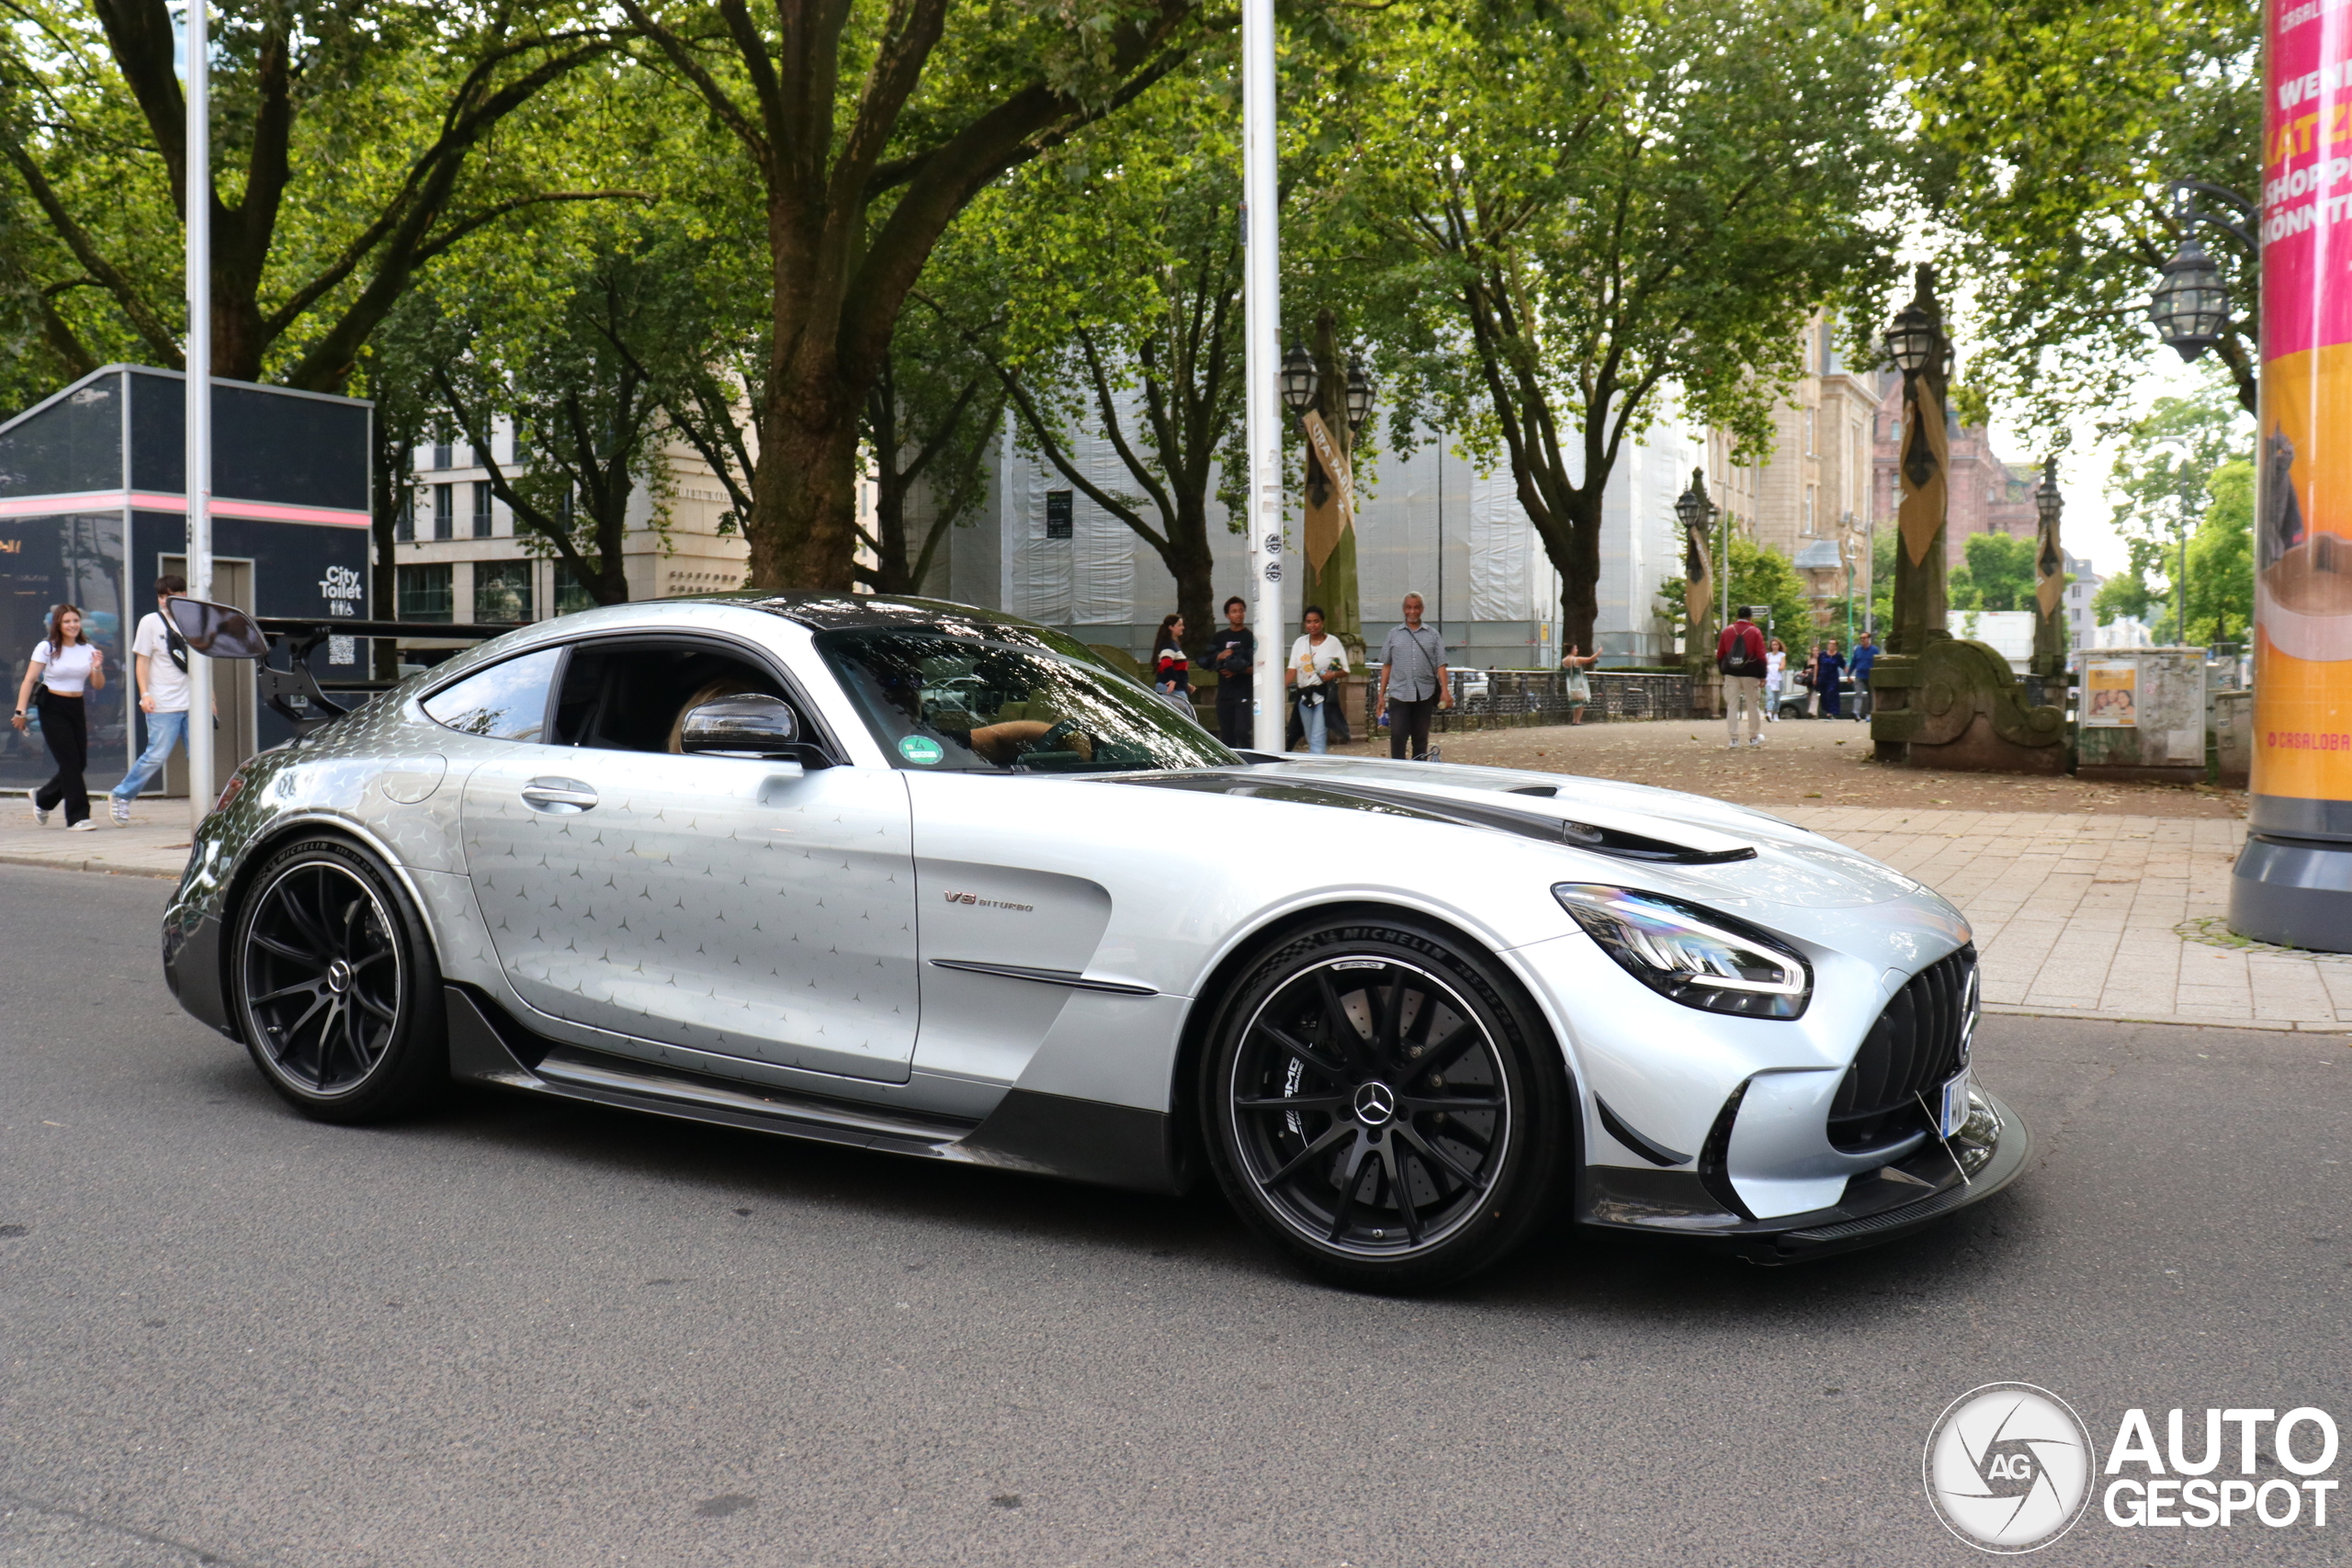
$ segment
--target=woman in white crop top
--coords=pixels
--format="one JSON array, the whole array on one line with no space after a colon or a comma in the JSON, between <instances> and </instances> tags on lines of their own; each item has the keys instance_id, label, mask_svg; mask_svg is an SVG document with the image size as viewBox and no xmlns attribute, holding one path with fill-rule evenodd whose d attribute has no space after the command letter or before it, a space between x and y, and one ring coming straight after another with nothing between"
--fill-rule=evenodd
<instances>
[{"instance_id":1,"label":"woman in white crop top","mask_svg":"<svg viewBox=\"0 0 2352 1568\"><path fill-rule=\"evenodd\" d=\"M28 712L38 710L44 740L57 766L56 773L33 795L35 820L45 827L52 810L63 801L69 831L93 829L84 773L87 759L86 693L104 691L106 679L101 650L88 641L83 630L83 613L71 604L53 607L44 639L35 648L20 687L12 723L20 733L28 728ZM37 682L41 689L36 705L33 695Z\"/></svg>"}]
</instances>

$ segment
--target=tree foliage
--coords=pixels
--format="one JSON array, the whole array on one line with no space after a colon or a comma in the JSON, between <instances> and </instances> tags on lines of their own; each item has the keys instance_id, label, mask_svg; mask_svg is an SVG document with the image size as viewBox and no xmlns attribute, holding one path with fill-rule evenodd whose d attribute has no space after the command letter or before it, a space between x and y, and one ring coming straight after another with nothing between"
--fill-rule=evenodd
<instances>
[{"instance_id":1,"label":"tree foliage","mask_svg":"<svg viewBox=\"0 0 2352 1568\"><path fill-rule=\"evenodd\" d=\"M1957 611L2012 612L2033 609L2037 577L2036 558L2037 543L2034 538L1986 533L1969 536L1963 542L1963 565L1950 575L1948 594L1951 609Z\"/></svg>"},{"instance_id":2,"label":"tree foliage","mask_svg":"<svg viewBox=\"0 0 2352 1568\"><path fill-rule=\"evenodd\" d=\"M279 0L221 6L210 57L213 103L211 220L213 373L315 389L342 389L368 340L425 267L516 213L612 193L581 183L528 122L548 90L612 46L596 9L573 4L421 4L409 0ZM179 367L185 311L181 234L187 197L185 100L175 65L175 18L163 0L12 0L10 27L0 32L0 141L17 222L0 231L0 279L38 320L49 377L64 379L115 357Z\"/></svg>"},{"instance_id":3,"label":"tree foliage","mask_svg":"<svg viewBox=\"0 0 2352 1568\"><path fill-rule=\"evenodd\" d=\"M959 5L949 0L824 0L757 13L748 0L619 0L662 68L696 97L747 164L761 197L768 265L766 358L755 391L759 460L744 524L754 584L847 590L854 581L856 466L869 399L910 292L949 222L989 184L1129 100L1180 62L1200 23L1192 0L1123 0L1075 16L1059 5Z\"/></svg>"},{"instance_id":4,"label":"tree foliage","mask_svg":"<svg viewBox=\"0 0 2352 1568\"><path fill-rule=\"evenodd\" d=\"M2184 237L2168 193L2172 179L2204 179L2256 198L2260 193L2260 7L2234 0L1930 0L1886 12L1900 39L1894 60L1933 158L1921 188L1964 271L1983 331L1996 351L1974 359L1971 374L2052 430L2072 429L2085 407L2118 408L2153 346L2143 307L2158 270ZM2228 278L2233 310L2227 339L2218 351L2245 408L2253 410L2259 270L2235 243L2209 229L2200 235Z\"/></svg>"},{"instance_id":5,"label":"tree foliage","mask_svg":"<svg viewBox=\"0 0 2352 1568\"><path fill-rule=\"evenodd\" d=\"M1465 21L1451 10L1396 11L1373 37L1367 75L1386 85L1357 103L1353 211L1382 244L1402 340L1387 353L1396 388L1391 430L1403 444L1414 412L1433 408L1476 457L1507 456L1520 501L1561 573L1563 639L1589 647L1598 607L1602 496L1624 446L1668 412L1736 430L1751 454L1767 445L1770 404L1799 371L1802 329L1810 313L1888 254L1871 197L1895 172L1895 149L1875 120L1883 83L1877 45L1853 9L1816 0L1694 0L1683 5L1630 4L1605 13L1559 7Z\"/></svg>"}]
</instances>

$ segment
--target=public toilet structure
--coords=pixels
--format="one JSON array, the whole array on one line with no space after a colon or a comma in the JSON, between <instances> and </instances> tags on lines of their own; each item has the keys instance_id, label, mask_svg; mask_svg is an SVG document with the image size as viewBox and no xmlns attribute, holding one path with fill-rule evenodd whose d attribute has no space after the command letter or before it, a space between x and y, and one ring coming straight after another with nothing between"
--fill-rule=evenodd
<instances>
[{"instance_id":1,"label":"public toilet structure","mask_svg":"<svg viewBox=\"0 0 2352 1568\"><path fill-rule=\"evenodd\" d=\"M0 426L0 645L12 699L54 604L74 603L85 611L86 635L103 652L108 684L91 698L88 783L95 794L122 778L144 740L129 668L129 646L139 619L154 608L152 582L164 573L187 574L186 378L178 372L118 364L103 367ZM368 621L373 406L363 400L215 378L212 382L214 598L261 616ZM216 662L218 789L240 760L293 736L289 721L256 704L250 664ZM0 729L0 790L30 790L54 770L37 730ZM364 676L365 637L329 637L312 657L315 672L324 678ZM185 754L175 754L163 788L186 794Z\"/></svg>"}]
</instances>

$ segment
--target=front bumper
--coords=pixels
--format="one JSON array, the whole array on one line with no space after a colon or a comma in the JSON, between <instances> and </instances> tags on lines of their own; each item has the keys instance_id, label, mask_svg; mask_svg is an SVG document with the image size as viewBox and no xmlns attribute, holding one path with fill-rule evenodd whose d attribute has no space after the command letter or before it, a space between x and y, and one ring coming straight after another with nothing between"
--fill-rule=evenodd
<instances>
[{"instance_id":1,"label":"front bumper","mask_svg":"<svg viewBox=\"0 0 2352 1568\"><path fill-rule=\"evenodd\" d=\"M1949 1143L1931 1138L1903 1159L1849 1179L1841 1201L1829 1207L1759 1220L1747 1219L1720 1206L1701 1176L1686 1171L1592 1166L1586 1173L1588 1190L1580 1210L1586 1224L1695 1240L1759 1263L1786 1263L1860 1248L1909 1234L2001 1190L2021 1172L2032 1151L2030 1131L2015 1111L1980 1087L1971 1089L1971 1115Z\"/></svg>"}]
</instances>

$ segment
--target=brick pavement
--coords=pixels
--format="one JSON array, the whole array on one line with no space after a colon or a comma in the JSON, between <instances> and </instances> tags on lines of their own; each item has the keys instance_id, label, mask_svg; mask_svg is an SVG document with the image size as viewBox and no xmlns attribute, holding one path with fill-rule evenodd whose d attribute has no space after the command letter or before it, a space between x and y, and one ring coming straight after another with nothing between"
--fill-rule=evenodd
<instances>
[{"instance_id":1,"label":"brick pavement","mask_svg":"<svg viewBox=\"0 0 2352 1568\"><path fill-rule=\"evenodd\" d=\"M1939 891L1962 908L1976 930L1988 1011L2352 1033L2352 956L2314 954L2240 942L2224 929L2230 869L2245 833L2240 821L2124 815L1782 807L1776 814L1882 860Z\"/></svg>"}]
</instances>

